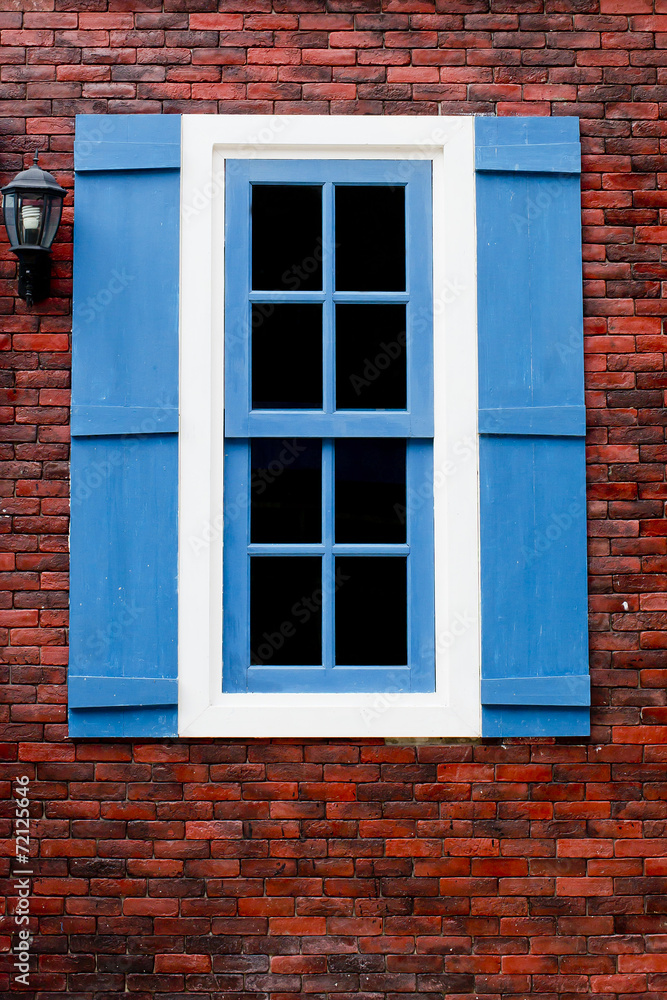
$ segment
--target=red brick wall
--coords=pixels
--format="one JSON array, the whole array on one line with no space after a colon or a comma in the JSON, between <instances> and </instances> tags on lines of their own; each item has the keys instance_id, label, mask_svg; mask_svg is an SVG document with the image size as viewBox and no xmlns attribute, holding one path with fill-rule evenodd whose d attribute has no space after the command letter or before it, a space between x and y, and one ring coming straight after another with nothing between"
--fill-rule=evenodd
<instances>
[{"instance_id":1,"label":"red brick wall","mask_svg":"<svg viewBox=\"0 0 667 1000\"><path fill-rule=\"evenodd\" d=\"M259 0L190 0L126 0L79 0L4 0L0 14L0 165L5 183L39 146L43 165L71 188L73 115L77 112L475 113L581 115L584 149L583 207L590 423L591 642L595 705L591 741L490 742L416 747L360 743L183 741L162 745L68 742L66 724L68 365L72 197L55 251L54 298L30 311L15 296L15 264L4 242L0 247L2 529L0 631L5 665L0 668L0 785L4 794L0 867L10 915L14 907L11 780L27 774L32 802L34 967L28 992L79 998L242 994L286 1000L295 993L396 1000L404 993L452 998L568 998L575 994L659 999L667 988L667 564L665 390L662 284L667 278L662 246L667 230L667 0L496 0L492 14L484 2L388 0L337 0ZM0 997L9 989L9 959L0 966ZM0 947L8 948L13 916L4 917Z\"/></svg>"}]
</instances>

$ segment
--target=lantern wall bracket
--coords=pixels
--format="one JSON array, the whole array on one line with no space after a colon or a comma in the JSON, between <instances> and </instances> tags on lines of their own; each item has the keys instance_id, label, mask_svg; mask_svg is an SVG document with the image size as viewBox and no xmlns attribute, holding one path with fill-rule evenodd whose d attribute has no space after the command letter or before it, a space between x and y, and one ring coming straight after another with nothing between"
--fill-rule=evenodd
<instances>
[{"instance_id":1,"label":"lantern wall bracket","mask_svg":"<svg viewBox=\"0 0 667 1000\"><path fill-rule=\"evenodd\" d=\"M18 296L27 302L28 307L49 297L51 269L51 261L49 251L33 249L18 249L14 251L18 258Z\"/></svg>"}]
</instances>

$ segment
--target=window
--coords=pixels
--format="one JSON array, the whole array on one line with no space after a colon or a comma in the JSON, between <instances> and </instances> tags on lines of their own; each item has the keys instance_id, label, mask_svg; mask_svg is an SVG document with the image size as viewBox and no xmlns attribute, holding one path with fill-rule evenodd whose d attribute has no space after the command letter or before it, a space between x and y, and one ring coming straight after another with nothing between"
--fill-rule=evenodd
<instances>
[{"instance_id":1,"label":"window","mask_svg":"<svg viewBox=\"0 0 667 1000\"><path fill-rule=\"evenodd\" d=\"M84 115L77 118L75 171L69 721L73 737L377 737L576 736L588 732L582 317L578 122L571 118L454 118ZM363 213L382 221L382 238L369 247Z\"/></svg>"},{"instance_id":2,"label":"window","mask_svg":"<svg viewBox=\"0 0 667 1000\"><path fill-rule=\"evenodd\" d=\"M276 119L265 129L257 120L185 118L182 233L180 617L179 644L193 667L180 687L181 732L288 735L340 735L471 734L479 730L479 624L476 478L474 216L471 120L440 122L426 129L416 120ZM211 273L187 264L203 238L211 245ZM211 357L210 411L198 358ZM438 506L453 528L437 535ZM384 354L394 354L386 376L379 377ZM457 655L467 662L465 672L453 666ZM433 395L433 378L446 392ZM296 494L301 507L289 509Z\"/></svg>"},{"instance_id":3,"label":"window","mask_svg":"<svg viewBox=\"0 0 667 1000\"><path fill-rule=\"evenodd\" d=\"M435 690L433 509L406 502L433 474L431 164L388 161L228 160L226 164L226 231L235 233L235 253L226 256L224 496L247 491L247 501L226 524L223 545L223 692L391 692Z\"/></svg>"}]
</instances>

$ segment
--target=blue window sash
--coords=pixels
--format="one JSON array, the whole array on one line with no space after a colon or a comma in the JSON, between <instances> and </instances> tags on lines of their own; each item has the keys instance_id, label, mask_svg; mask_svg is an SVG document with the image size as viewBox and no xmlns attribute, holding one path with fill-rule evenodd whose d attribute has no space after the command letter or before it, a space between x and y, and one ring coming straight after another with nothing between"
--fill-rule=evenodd
<instances>
[{"instance_id":1,"label":"blue window sash","mask_svg":"<svg viewBox=\"0 0 667 1000\"><path fill-rule=\"evenodd\" d=\"M285 160L227 160L226 186L225 269L225 437L270 436L304 436L433 437L432 256L431 161ZM323 307L323 347L324 393L322 411L251 410L250 345L250 311L252 303L321 303ZM333 199L335 183L356 185L390 183L406 188L406 290L402 292L336 292L333 287L332 251L335 244ZM406 303L407 409L382 411L334 410L334 306L339 303ZM257 183L323 185L322 265L323 291L251 291L250 215L251 185Z\"/></svg>"},{"instance_id":2,"label":"blue window sash","mask_svg":"<svg viewBox=\"0 0 667 1000\"><path fill-rule=\"evenodd\" d=\"M426 692L435 690L434 618L433 448L432 240L431 169L430 161L286 160L271 161L227 160L225 263L225 413L223 607L223 688L225 692L297 692L301 693ZM334 666L335 556L362 555L407 557L408 664L404 666ZM322 559L322 663L310 666L251 666L250 631L250 558L282 555L319 555ZM392 184L406 187L406 290L402 292L336 292L333 287L334 184ZM335 356L334 312L336 303L406 303L407 407L403 410L334 410ZM317 184L323 186L323 289L319 291L252 291L251 286L251 184ZM251 410L251 309L252 303L321 303L323 308L323 405L321 410ZM406 439L406 544L335 544L334 539L334 439L340 437L394 437ZM250 544L251 437L321 437L322 441L322 542L317 544Z\"/></svg>"},{"instance_id":3,"label":"blue window sash","mask_svg":"<svg viewBox=\"0 0 667 1000\"><path fill-rule=\"evenodd\" d=\"M354 544L334 542L334 449L332 439L323 440L322 470L323 516L322 543L286 544L250 544L250 442L228 438L225 448L225 497L223 584L224 631L223 636L223 689L227 692L263 691L328 692L426 692L434 690L434 532L432 506L433 456L431 440L408 439L406 453L406 544ZM335 557L344 555L407 556L408 646L408 665L403 667L353 666L334 666ZM322 603L322 665L307 666L250 666L250 556L278 556L282 555L322 556L322 589L326 599Z\"/></svg>"}]
</instances>

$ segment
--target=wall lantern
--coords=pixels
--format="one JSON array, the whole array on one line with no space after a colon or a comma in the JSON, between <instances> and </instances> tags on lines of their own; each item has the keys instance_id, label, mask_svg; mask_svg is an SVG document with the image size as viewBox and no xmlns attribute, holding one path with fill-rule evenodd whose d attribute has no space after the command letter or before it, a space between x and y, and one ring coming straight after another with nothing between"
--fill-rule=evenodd
<instances>
[{"instance_id":1,"label":"wall lantern","mask_svg":"<svg viewBox=\"0 0 667 1000\"><path fill-rule=\"evenodd\" d=\"M53 176L38 166L38 153L35 152L33 165L28 169L20 172L9 184L2 188L4 221L10 241L11 250L19 259L19 275L18 294L29 306L48 297L50 282L50 249L60 222L65 189L60 187Z\"/></svg>"}]
</instances>

